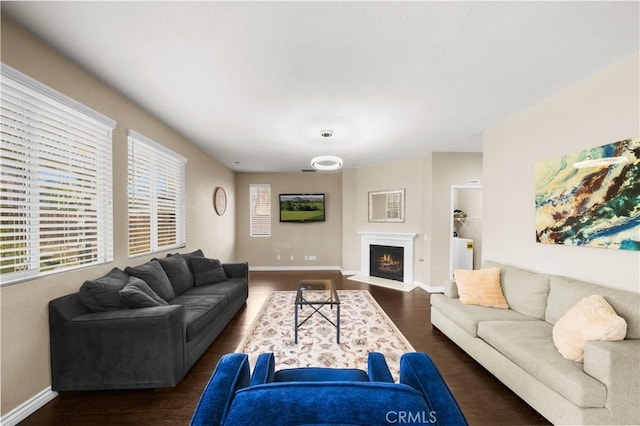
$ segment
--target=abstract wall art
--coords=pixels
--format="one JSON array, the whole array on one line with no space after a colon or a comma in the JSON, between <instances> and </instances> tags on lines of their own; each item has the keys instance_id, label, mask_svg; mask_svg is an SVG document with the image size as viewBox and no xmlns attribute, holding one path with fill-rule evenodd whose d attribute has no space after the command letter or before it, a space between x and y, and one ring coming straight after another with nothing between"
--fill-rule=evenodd
<instances>
[{"instance_id":1,"label":"abstract wall art","mask_svg":"<svg viewBox=\"0 0 640 426\"><path fill-rule=\"evenodd\" d=\"M583 151L535 163L535 172L536 240L541 243L545 243L627 250L640 250L640 138L623 140Z\"/></svg>"}]
</instances>

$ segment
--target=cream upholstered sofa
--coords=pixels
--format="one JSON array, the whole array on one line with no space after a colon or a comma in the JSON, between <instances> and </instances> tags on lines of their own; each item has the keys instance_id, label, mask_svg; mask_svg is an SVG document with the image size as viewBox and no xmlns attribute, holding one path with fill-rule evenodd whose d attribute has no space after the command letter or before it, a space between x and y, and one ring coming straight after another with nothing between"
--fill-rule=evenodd
<instances>
[{"instance_id":1,"label":"cream upholstered sofa","mask_svg":"<svg viewBox=\"0 0 640 426\"><path fill-rule=\"evenodd\" d=\"M486 261L482 267L499 267L502 290L510 308L504 309L462 304L459 299L455 282L451 282L443 294L431 294L431 324L441 331L525 401L554 424L640 424L640 294L618 290L565 277L542 274L512 266ZM587 341L584 350L584 363L567 360L555 348L552 336L553 325L580 300L594 294L602 295L627 324L627 333L624 341Z\"/></svg>"}]
</instances>

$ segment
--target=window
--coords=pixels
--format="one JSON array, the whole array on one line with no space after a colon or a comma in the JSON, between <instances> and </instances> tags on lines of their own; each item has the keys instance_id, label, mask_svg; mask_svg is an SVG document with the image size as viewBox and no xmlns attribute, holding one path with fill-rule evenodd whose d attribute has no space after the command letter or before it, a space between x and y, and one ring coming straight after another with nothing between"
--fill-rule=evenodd
<instances>
[{"instance_id":1,"label":"window","mask_svg":"<svg viewBox=\"0 0 640 426\"><path fill-rule=\"evenodd\" d=\"M271 235L271 193L269 184L250 184L250 236L255 237L267 237Z\"/></svg>"},{"instance_id":2,"label":"window","mask_svg":"<svg viewBox=\"0 0 640 426\"><path fill-rule=\"evenodd\" d=\"M157 143L130 129L128 135L128 247L129 257L173 248L184 247L186 243L185 208L185 158Z\"/></svg>"},{"instance_id":3,"label":"window","mask_svg":"<svg viewBox=\"0 0 640 426\"><path fill-rule=\"evenodd\" d=\"M35 277L49 273L113 261L112 168L112 132L116 122L82 105L2 63L1 103L0 188L0 277L3 284Z\"/></svg>"}]
</instances>

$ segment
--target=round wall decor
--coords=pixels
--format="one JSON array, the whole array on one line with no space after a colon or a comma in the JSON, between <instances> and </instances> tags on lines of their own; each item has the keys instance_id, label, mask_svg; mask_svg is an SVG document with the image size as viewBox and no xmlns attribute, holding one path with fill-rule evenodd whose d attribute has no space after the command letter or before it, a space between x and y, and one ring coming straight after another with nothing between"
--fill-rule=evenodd
<instances>
[{"instance_id":1,"label":"round wall decor","mask_svg":"<svg viewBox=\"0 0 640 426\"><path fill-rule=\"evenodd\" d=\"M227 202L226 194L225 190L221 187L216 187L214 194L214 206L216 213L220 216L222 216L226 210Z\"/></svg>"}]
</instances>

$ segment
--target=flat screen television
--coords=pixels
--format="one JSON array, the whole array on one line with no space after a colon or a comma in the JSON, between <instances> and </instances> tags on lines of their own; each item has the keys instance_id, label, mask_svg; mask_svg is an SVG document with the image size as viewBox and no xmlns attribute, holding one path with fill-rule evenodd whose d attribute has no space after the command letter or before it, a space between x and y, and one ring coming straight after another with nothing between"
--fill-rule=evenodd
<instances>
[{"instance_id":1,"label":"flat screen television","mask_svg":"<svg viewBox=\"0 0 640 426\"><path fill-rule=\"evenodd\" d=\"M316 194L279 194L280 222L296 222L300 223L315 222L325 222L325 193L318 193Z\"/></svg>"}]
</instances>

